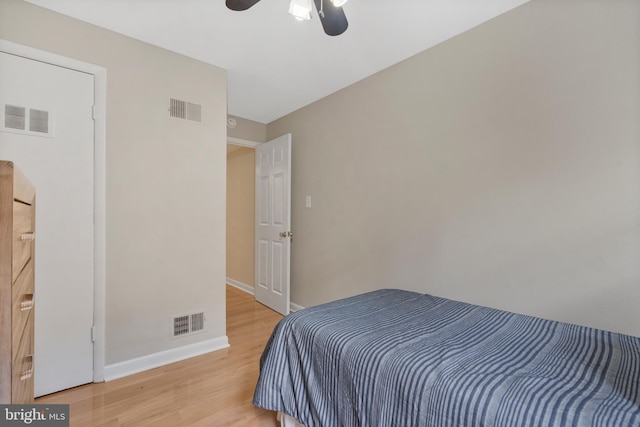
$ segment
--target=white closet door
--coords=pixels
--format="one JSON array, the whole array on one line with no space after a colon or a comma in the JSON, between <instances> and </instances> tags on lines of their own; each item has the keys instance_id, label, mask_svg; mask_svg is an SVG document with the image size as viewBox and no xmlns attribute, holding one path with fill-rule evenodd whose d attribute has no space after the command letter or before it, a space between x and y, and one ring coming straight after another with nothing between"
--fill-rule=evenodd
<instances>
[{"instance_id":1,"label":"white closet door","mask_svg":"<svg viewBox=\"0 0 640 427\"><path fill-rule=\"evenodd\" d=\"M13 161L36 187L37 199L35 275L35 395L39 396L93 381L93 345L91 333L94 309L94 126L92 114L94 99L94 79L92 75L5 53L0 51L0 97L2 116L0 123L0 159Z\"/></svg>"}]
</instances>

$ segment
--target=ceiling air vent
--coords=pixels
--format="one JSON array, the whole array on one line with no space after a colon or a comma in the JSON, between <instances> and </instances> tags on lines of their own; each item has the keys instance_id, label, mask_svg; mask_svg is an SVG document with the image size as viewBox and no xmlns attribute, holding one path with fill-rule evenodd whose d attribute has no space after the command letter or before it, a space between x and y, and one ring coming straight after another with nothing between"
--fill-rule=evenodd
<instances>
[{"instance_id":1,"label":"ceiling air vent","mask_svg":"<svg viewBox=\"0 0 640 427\"><path fill-rule=\"evenodd\" d=\"M201 105L181 100L170 98L170 105L169 109L170 117L188 120L197 122L201 122Z\"/></svg>"},{"instance_id":2,"label":"ceiling air vent","mask_svg":"<svg viewBox=\"0 0 640 427\"><path fill-rule=\"evenodd\" d=\"M204 312L200 312L186 315L177 316L173 318L173 336L177 337L186 335L205 330L204 326L205 318Z\"/></svg>"}]
</instances>

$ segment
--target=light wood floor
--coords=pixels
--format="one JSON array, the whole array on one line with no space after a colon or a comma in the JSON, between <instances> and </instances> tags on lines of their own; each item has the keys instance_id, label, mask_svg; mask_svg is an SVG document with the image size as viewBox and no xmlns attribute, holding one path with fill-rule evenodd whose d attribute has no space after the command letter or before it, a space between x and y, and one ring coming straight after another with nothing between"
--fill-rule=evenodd
<instances>
[{"instance_id":1,"label":"light wood floor","mask_svg":"<svg viewBox=\"0 0 640 427\"><path fill-rule=\"evenodd\" d=\"M39 398L36 404L70 404L71 427L100 426L154 426L158 427L223 426L277 426L275 414L252 406L251 401L259 370L259 357L273 328L282 316L257 303L252 296L227 285L227 333L231 348L215 352L105 383L86 385Z\"/></svg>"}]
</instances>

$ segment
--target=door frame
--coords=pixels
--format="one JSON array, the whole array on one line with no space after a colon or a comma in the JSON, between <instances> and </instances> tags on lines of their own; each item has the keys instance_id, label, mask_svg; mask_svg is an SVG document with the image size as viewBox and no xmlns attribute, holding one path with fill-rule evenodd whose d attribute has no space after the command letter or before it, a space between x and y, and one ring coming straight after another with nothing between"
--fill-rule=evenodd
<instances>
[{"instance_id":1,"label":"door frame","mask_svg":"<svg viewBox=\"0 0 640 427\"><path fill-rule=\"evenodd\" d=\"M0 39L0 51L45 63L89 74L94 76L94 222L94 314L93 337L94 341L93 356L93 382L104 382L105 352L105 321L106 317L105 306L106 274L106 87L107 81L106 68L83 62L67 57Z\"/></svg>"},{"instance_id":2,"label":"door frame","mask_svg":"<svg viewBox=\"0 0 640 427\"><path fill-rule=\"evenodd\" d=\"M227 144L236 145L251 148L255 148L264 143L249 140L231 137L227 137Z\"/></svg>"},{"instance_id":3,"label":"door frame","mask_svg":"<svg viewBox=\"0 0 640 427\"><path fill-rule=\"evenodd\" d=\"M227 145L234 145L243 147L256 149L263 142L260 142L227 136ZM255 288L256 287L252 288L248 285L235 280L227 276L226 279L226 283L251 295L255 296ZM255 210L253 214L255 221ZM254 171L254 177L255 175L255 169ZM254 240L255 238L255 232L254 234Z\"/></svg>"},{"instance_id":4,"label":"door frame","mask_svg":"<svg viewBox=\"0 0 640 427\"><path fill-rule=\"evenodd\" d=\"M241 146L255 149L259 146L264 143L250 140L227 136L227 144ZM236 281L226 276L226 283L230 285L255 297L255 282L253 288L251 288L242 283ZM290 312L294 312L299 311L306 307L293 303L289 296ZM254 266L254 277L255 275L255 264ZM254 212L254 220L255 218L255 210Z\"/></svg>"}]
</instances>

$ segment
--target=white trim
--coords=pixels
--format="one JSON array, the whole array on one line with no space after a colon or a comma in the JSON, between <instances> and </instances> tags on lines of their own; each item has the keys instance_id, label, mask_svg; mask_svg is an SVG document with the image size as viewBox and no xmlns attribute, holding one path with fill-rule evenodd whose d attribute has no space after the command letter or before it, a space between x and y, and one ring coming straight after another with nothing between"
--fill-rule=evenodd
<instances>
[{"instance_id":1,"label":"white trim","mask_svg":"<svg viewBox=\"0 0 640 427\"><path fill-rule=\"evenodd\" d=\"M227 277L226 279L226 283L230 285L251 295L255 295L255 292L254 287Z\"/></svg>"},{"instance_id":2,"label":"white trim","mask_svg":"<svg viewBox=\"0 0 640 427\"><path fill-rule=\"evenodd\" d=\"M223 336L217 338L159 352L133 359L105 366L104 373L106 382L155 368L187 359L193 357L230 347L227 336Z\"/></svg>"},{"instance_id":3,"label":"white trim","mask_svg":"<svg viewBox=\"0 0 640 427\"><path fill-rule=\"evenodd\" d=\"M290 305L290 311L292 312L296 312L304 309L306 308L302 306L291 302Z\"/></svg>"},{"instance_id":4,"label":"white trim","mask_svg":"<svg viewBox=\"0 0 640 427\"><path fill-rule=\"evenodd\" d=\"M252 148L255 148L262 143L254 141L237 138L231 137L227 137L227 143L230 144L235 145Z\"/></svg>"},{"instance_id":5,"label":"white trim","mask_svg":"<svg viewBox=\"0 0 640 427\"><path fill-rule=\"evenodd\" d=\"M104 382L105 357L106 349L105 345L106 311L106 110L107 88L107 70L103 68L94 74L95 92L95 102L96 108L94 122L94 198L94 236L95 240L94 255L94 325L96 329L96 336L94 344L94 382Z\"/></svg>"},{"instance_id":6,"label":"white trim","mask_svg":"<svg viewBox=\"0 0 640 427\"><path fill-rule=\"evenodd\" d=\"M4 52L30 59L78 71L84 72L88 74L94 74L102 70L105 71L104 67L99 66L49 52L16 43L2 39L0 39L0 50Z\"/></svg>"},{"instance_id":7,"label":"white trim","mask_svg":"<svg viewBox=\"0 0 640 427\"><path fill-rule=\"evenodd\" d=\"M247 293L255 296L255 292L254 287L251 286L227 277L226 282L227 284ZM306 307L290 302L290 312L296 312L301 310Z\"/></svg>"},{"instance_id":8,"label":"white trim","mask_svg":"<svg viewBox=\"0 0 640 427\"><path fill-rule=\"evenodd\" d=\"M94 382L100 382L104 381L105 357L105 325L106 251L106 159L106 87L107 83L106 68L99 66L79 61L74 59L0 39L0 51L30 59L94 75L94 100L96 107L94 125L94 242L94 326L95 330L94 355L94 370L93 374Z\"/></svg>"}]
</instances>

